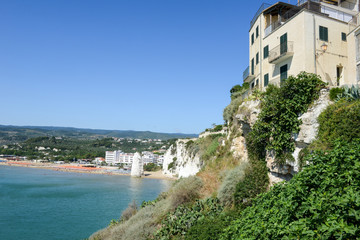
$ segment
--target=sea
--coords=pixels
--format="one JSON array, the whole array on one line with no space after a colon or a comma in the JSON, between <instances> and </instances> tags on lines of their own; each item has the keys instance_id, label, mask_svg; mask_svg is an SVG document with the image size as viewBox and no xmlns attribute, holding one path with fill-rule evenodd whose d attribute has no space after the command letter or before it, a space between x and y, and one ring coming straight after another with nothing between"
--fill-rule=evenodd
<instances>
[{"instance_id":1,"label":"sea","mask_svg":"<svg viewBox=\"0 0 360 240\"><path fill-rule=\"evenodd\" d=\"M41 169L22 167L0 166L0 240L7 240L59 240L86 239L93 233L108 226L112 219L119 219L123 210L125 210L130 202L135 200L138 205L143 201L153 200L162 192L167 190L171 185L172 181L166 180L133 178L129 176L121 176L65 172Z\"/></svg>"}]
</instances>

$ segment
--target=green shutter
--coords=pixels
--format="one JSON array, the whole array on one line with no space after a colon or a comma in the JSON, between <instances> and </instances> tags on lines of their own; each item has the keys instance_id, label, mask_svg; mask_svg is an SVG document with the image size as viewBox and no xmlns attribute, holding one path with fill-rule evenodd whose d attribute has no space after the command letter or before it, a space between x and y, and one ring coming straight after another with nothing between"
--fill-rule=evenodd
<instances>
[{"instance_id":1,"label":"green shutter","mask_svg":"<svg viewBox=\"0 0 360 240\"><path fill-rule=\"evenodd\" d=\"M283 82L286 78L287 80L287 71L288 69L287 64L280 67L280 81Z\"/></svg>"},{"instance_id":2,"label":"green shutter","mask_svg":"<svg viewBox=\"0 0 360 240\"><path fill-rule=\"evenodd\" d=\"M283 34L280 38L280 54L283 54L287 52L287 33Z\"/></svg>"},{"instance_id":3,"label":"green shutter","mask_svg":"<svg viewBox=\"0 0 360 240\"><path fill-rule=\"evenodd\" d=\"M256 30L256 39L259 35L259 27L257 25Z\"/></svg>"},{"instance_id":4,"label":"green shutter","mask_svg":"<svg viewBox=\"0 0 360 240\"><path fill-rule=\"evenodd\" d=\"M321 26L319 26L319 39L323 41L328 41L328 28Z\"/></svg>"},{"instance_id":5,"label":"green shutter","mask_svg":"<svg viewBox=\"0 0 360 240\"><path fill-rule=\"evenodd\" d=\"M264 47L263 53L264 55L264 59L268 57L269 54L268 45Z\"/></svg>"},{"instance_id":6,"label":"green shutter","mask_svg":"<svg viewBox=\"0 0 360 240\"><path fill-rule=\"evenodd\" d=\"M259 53L257 53L256 56L256 64L260 63L259 62Z\"/></svg>"},{"instance_id":7,"label":"green shutter","mask_svg":"<svg viewBox=\"0 0 360 240\"><path fill-rule=\"evenodd\" d=\"M346 36L347 38L346 33L342 32L341 35L342 41L347 41Z\"/></svg>"},{"instance_id":8,"label":"green shutter","mask_svg":"<svg viewBox=\"0 0 360 240\"><path fill-rule=\"evenodd\" d=\"M251 61L251 75L254 75L254 57Z\"/></svg>"},{"instance_id":9,"label":"green shutter","mask_svg":"<svg viewBox=\"0 0 360 240\"><path fill-rule=\"evenodd\" d=\"M269 76L270 75L266 74L264 76L264 86L265 88L268 84L269 80Z\"/></svg>"},{"instance_id":10,"label":"green shutter","mask_svg":"<svg viewBox=\"0 0 360 240\"><path fill-rule=\"evenodd\" d=\"M251 42L253 45L254 41L254 32L251 36Z\"/></svg>"}]
</instances>

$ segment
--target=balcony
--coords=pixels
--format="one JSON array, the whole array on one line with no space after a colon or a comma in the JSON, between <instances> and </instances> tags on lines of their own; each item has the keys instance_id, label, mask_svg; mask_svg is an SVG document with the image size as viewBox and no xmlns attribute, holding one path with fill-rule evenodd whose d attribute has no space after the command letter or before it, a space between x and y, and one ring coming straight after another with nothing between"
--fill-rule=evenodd
<instances>
[{"instance_id":1,"label":"balcony","mask_svg":"<svg viewBox=\"0 0 360 240\"><path fill-rule=\"evenodd\" d=\"M293 56L293 43L292 41L288 41L279 45L271 50L270 50L268 59L269 63L273 64L277 64Z\"/></svg>"},{"instance_id":2,"label":"balcony","mask_svg":"<svg viewBox=\"0 0 360 240\"><path fill-rule=\"evenodd\" d=\"M249 67L250 66L248 66L243 73L243 82L248 82L252 81L255 77L255 76L250 74Z\"/></svg>"}]
</instances>

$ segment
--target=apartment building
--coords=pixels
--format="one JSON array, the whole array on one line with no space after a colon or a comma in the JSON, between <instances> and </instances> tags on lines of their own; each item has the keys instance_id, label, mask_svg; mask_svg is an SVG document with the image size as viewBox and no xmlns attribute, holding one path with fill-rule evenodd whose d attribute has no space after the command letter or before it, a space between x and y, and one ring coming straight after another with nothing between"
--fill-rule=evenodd
<instances>
[{"instance_id":1,"label":"apartment building","mask_svg":"<svg viewBox=\"0 0 360 240\"><path fill-rule=\"evenodd\" d=\"M290 75L296 75L302 71L314 73L318 75L331 86L358 84L359 78L359 59L356 54L359 49L359 26L358 22L359 12L359 0L300 0L296 5L280 2L272 5L263 4L255 15L250 24L249 39L249 66L243 73L243 81L250 83L251 89L256 88L263 89L270 84L278 85Z\"/></svg>"},{"instance_id":2,"label":"apartment building","mask_svg":"<svg viewBox=\"0 0 360 240\"><path fill-rule=\"evenodd\" d=\"M125 153L119 150L117 151L106 151L105 156L105 162L108 164L112 165L121 164L121 163L129 165L132 164L134 156L134 154L132 153Z\"/></svg>"}]
</instances>

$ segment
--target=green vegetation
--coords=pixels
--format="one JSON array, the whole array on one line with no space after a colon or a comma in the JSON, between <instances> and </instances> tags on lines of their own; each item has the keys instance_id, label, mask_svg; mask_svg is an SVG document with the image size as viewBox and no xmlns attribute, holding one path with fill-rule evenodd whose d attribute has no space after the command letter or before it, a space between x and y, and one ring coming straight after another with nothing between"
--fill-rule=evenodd
<instances>
[{"instance_id":1,"label":"green vegetation","mask_svg":"<svg viewBox=\"0 0 360 240\"><path fill-rule=\"evenodd\" d=\"M174 169L176 165L177 157L174 157L172 162L168 165L168 170L173 170Z\"/></svg>"},{"instance_id":2,"label":"green vegetation","mask_svg":"<svg viewBox=\"0 0 360 240\"><path fill-rule=\"evenodd\" d=\"M118 140L111 138L95 139L91 140L70 138L61 138L41 136L39 137L31 138L19 143L7 145L8 148L0 147L0 154L21 156L25 156L29 159L48 159L54 161L72 161L78 159L93 159L96 157L105 157L105 151L116 150L122 149L122 151L130 153L155 150L162 147L167 148L173 143L173 140L163 141L159 144L153 141L149 141L145 142L127 139Z\"/></svg>"},{"instance_id":3,"label":"green vegetation","mask_svg":"<svg viewBox=\"0 0 360 240\"><path fill-rule=\"evenodd\" d=\"M198 222L206 218L216 218L223 210L222 206L217 199L209 198L205 200L197 200L194 204L190 205L181 205L174 210L176 211L168 213L166 217L162 222L162 227L156 235L156 239L169 239L169 236L175 237L180 237L186 234L189 229Z\"/></svg>"},{"instance_id":4,"label":"green vegetation","mask_svg":"<svg viewBox=\"0 0 360 240\"><path fill-rule=\"evenodd\" d=\"M318 119L320 125L318 133L318 140L316 144L325 147L329 148L334 141L334 140L339 139L350 142L357 138L360 138L360 101L349 102L345 100L341 100L336 103L329 106L326 110L322 112Z\"/></svg>"},{"instance_id":5,"label":"green vegetation","mask_svg":"<svg viewBox=\"0 0 360 240\"><path fill-rule=\"evenodd\" d=\"M355 140L351 143L337 141L333 150L324 152L318 151L306 158L311 164L293 178L290 182L276 185L272 190L258 197L252 202L252 206L245 209L239 215L224 232L221 239L344 239L356 239L360 234L360 140Z\"/></svg>"},{"instance_id":6,"label":"green vegetation","mask_svg":"<svg viewBox=\"0 0 360 240\"><path fill-rule=\"evenodd\" d=\"M223 114L223 118L227 124L232 122L236 112L237 112L238 108L242 102L243 100L242 96L249 88L249 83L244 83L242 86L238 85L234 86L230 91L231 95L231 101L229 105L224 109Z\"/></svg>"},{"instance_id":7,"label":"green vegetation","mask_svg":"<svg viewBox=\"0 0 360 240\"><path fill-rule=\"evenodd\" d=\"M154 163L149 163L145 165L144 166L144 171L157 171L162 169L162 166L159 166Z\"/></svg>"},{"instance_id":8,"label":"green vegetation","mask_svg":"<svg viewBox=\"0 0 360 240\"><path fill-rule=\"evenodd\" d=\"M335 101L337 100L338 96L339 95L343 93L344 91L344 89L343 88L335 87L336 88L331 88L330 91L330 96L329 94L330 100Z\"/></svg>"},{"instance_id":9,"label":"green vegetation","mask_svg":"<svg viewBox=\"0 0 360 240\"><path fill-rule=\"evenodd\" d=\"M238 183L244 180L245 176L245 172L248 165L248 164L245 163L238 166L233 169L227 171L224 179L219 189L218 193L218 197L220 201L224 206L231 207L235 202L235 196L236 188Z\"/></svg>"},{"instance_id":10,"label":"green vegetation","mask_svg":"<svg viewBox=\"0 0 360 240\"><path fill-rule=\"evenodd\" d=\"M52 136L66 138L72 138L82 140L90 140L115 137L118 138L149 139L157 139L166 140L178 138L197 137L197 134L158 133L147 131L135 131L113 130L85 129L74 128L66 127L56 127L34 126L28 126L24 127L16 126L10 126L0 125L0 145L8 144L12 144L24 141L30 138L41 137L47 137Z\"/></svg>"},{"instance_id":11,"label":"green vegetation","mask_svg":"<svg viewBox=\"0 0 360 240\"><path fill-rule=\"evenodd\" d=\"M293 134L298 133L301 122L298 118L299 115L305 112L310 104L317 99L321 88L325 87L325 83L320 80L317 75L302 72L296 77L290 76L280 88L272 85L268 86L261 103L261 110L258 119L248 137L247 141L249 144L248 148L254 158L261 159L265 157L266 150L270 150L274 151L276 160L283 162L286 160L291 160L291 156L289 153L293 152L295 147L293 138Z\"/></svg>"},{"instance_id":12,"label":"green vegetation","mask_svg":"<svg viewBox=\"0 0 360 240\"><path fill-rule=\"evenodd\" d=\"M242 87L241 85L236 85L232 87L230 91L231 97L232 100L237 98L238 97L239 97L244 93L250 88L250 84L246 82L247 83L243 83Z\"/></svg>"}]
</instances>

